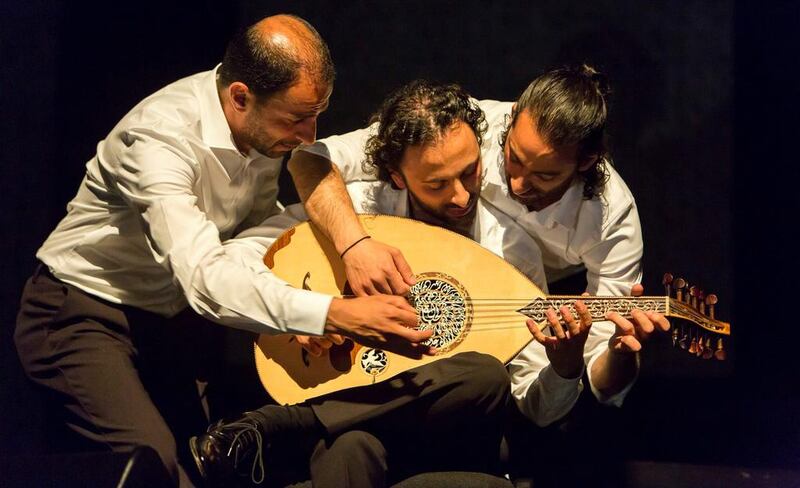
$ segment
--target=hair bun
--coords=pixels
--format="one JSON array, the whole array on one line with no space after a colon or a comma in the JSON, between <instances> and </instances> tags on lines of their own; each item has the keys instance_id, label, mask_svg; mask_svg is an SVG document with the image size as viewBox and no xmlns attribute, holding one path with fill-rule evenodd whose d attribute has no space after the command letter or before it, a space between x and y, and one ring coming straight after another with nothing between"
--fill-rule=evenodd
<instances>
[{"instance_id":1,"label":"hair bun","mask_svg":"<svg viewBox=\"0 0 800 488\"><path fill-rule=\"evenodd\" d=\"M610 84L607 77L589 64L584 63L580 65L577 71L583 76L590 80L601 95L605 98L611 94Z\"/></svg>"}]
</instances>

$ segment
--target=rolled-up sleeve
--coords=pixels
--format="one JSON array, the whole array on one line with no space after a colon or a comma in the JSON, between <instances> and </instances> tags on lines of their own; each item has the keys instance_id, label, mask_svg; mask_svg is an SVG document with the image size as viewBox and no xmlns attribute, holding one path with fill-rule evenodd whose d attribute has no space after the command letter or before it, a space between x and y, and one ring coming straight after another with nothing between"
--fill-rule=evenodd
<instances>
[{"instance_id":1,"label":"rolled-up sleeve","mask_svg":"<svg viewBox=\"0 0 800 488\"><path fill-rule=\"evenodd\" d=\"M305 151L324 158L334 163L338 168L345 182L362 181L375 181L378 174L367 170L364 166L365 156L365 148L368 138L377 128L377 123L365 128L354 131L341 135L336 135L321 139L312 144L301 146L297 151Z\"/></svg>"},{"instance_id":2,"label":"rolled-up sleeve","mask_svg":"<svg viewBox=\"0 0 800 488\"><path fill-rule=\"evenodd\" d=\"M584 348L584 358L591 390L598 401L602 404L612 406L620 407L638 377L639 365L639 358L637 354L636 374L629 383L616 393L612 395L606 395L596 388L593 381L592 368L596 360L604 353L608 351L608 342L615 330L615 326L613 322L605 320L593 323Z\"/></svg>"}]
</instances>

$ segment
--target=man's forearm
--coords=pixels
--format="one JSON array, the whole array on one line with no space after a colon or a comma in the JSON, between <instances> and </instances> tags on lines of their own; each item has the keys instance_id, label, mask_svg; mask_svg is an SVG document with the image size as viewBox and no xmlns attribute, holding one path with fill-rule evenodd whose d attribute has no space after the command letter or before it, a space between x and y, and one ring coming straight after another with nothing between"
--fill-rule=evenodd
<instances>
[{"instance_id":1,"label":"man's forearm","mask_svg":"<svg viewBox=\"0 0 800 488\"><path fill-rule=\"evenodd\" d=\"M344 183L336 166L323 157L304 151L297 151L289 161L288 168L292 176L299 195L312 222L318 226L334 244L337 251L341 253L350 245L366 234L357 217Z\"/></svg>"},{"instance_id":2,"label":"man's forearm","mask_svg":"<svg viewBox=\"0 0 800 488\"><path fill-rule=\"evenodd\" d=\"M593 387L605 396L613 396L620 392L633 381L638 373L638 353L615 353L609 350L605 350L592 365L591 378Z\"/></svg>"}]
</instances>

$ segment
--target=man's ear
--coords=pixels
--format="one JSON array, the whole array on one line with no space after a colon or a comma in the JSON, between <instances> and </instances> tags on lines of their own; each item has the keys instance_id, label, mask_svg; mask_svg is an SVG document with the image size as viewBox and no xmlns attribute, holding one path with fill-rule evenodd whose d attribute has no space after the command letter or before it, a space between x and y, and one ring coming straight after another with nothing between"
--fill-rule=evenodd
<instances>
[{"instance_id":1,"label":"man's ear","mask_svg":"<svg viewBox=\"0 0 800 488\"><path fill-rule=\"evenodd\" d=\"M587 171L589 169L597 163L600 157L596 154L591 154L583 157L579 163L578 167L578 171L581 172Z\"/></svg>"},{"instance_id":2,"label":"man's ear","mask_svg":"<svg viewBox=\"0 0 800 488\"><path fill-rule=\"evenodd\" d=\"M405 181L401 174L395 171L391 170L389 172L392 179L392 180L397 187L401 189L406 189L406 186Z\"/></svg>"},{"instance_id":3,"label":"man's ear","mask_svg":"<svg viewBox=\"0 0 800 488\"><path fill-rule=\"evenodd\" d=\"M228 87L228 91L233 108L239 112L243 112L247 110L251 101L251 95L247 86L243 82L232 82Z\"/></svg>"}]
</instances>

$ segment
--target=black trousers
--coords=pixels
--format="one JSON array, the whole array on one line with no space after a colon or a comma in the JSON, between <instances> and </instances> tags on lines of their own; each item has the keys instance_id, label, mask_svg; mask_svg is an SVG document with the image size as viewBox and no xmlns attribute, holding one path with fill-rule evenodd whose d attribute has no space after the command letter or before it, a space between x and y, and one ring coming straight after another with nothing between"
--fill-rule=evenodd
<instances>
[{"instance_id":1,"label":"black trousers","mask_svg":"<svg viewBox=\"0 0 800 488\"><path fill-rule=\"evenodd\" d=\"M503 365L493 357L473 352L460 354L413 369L384 382L334 393L307 401L327 433L314 447L307 465L314 488L341 487L377 487L386 486L418 473L433 471L469 471L492 472L496 467L504 419L510 396L509 377Z\"/></svg>"},{"instance_id":2,"label":"black trousers","mask_svg":"<svg viewBox=\"0 0 800 488\"><path fill-rule=\"evenodd\" d=\"M192 486L190 474L195 470L187 447L189 437L205 430L208 423L198 391L196 379L201 378L216 355L209 353L217 329L223 329L188 311L170 319L134 308L109 303L86 293L53 277L41 263L24 288L14 337L19 357L27 376L44 389L50 404L69 429L96 448L127 452L139 445L148 445L156 450L173 478L182 486Z\"/></svg>"}]
</instances>

